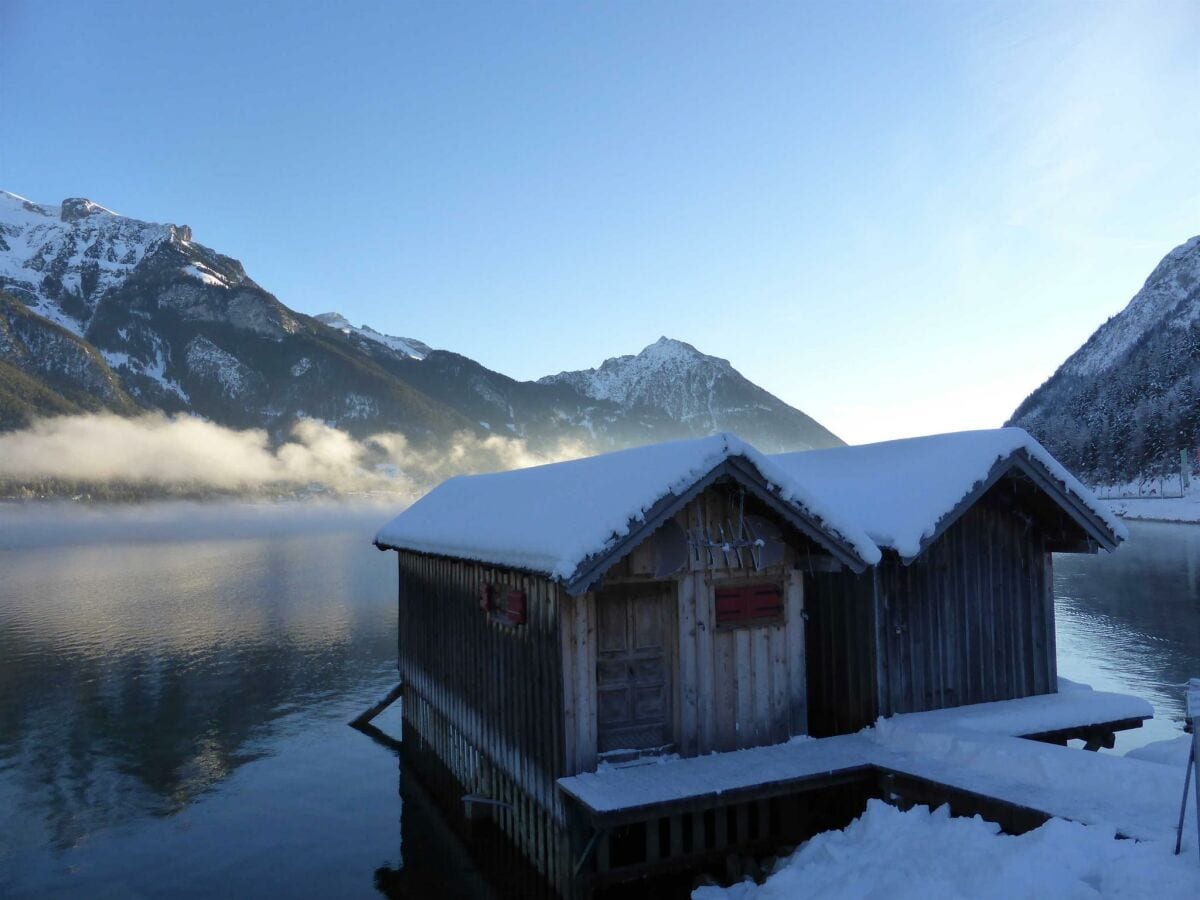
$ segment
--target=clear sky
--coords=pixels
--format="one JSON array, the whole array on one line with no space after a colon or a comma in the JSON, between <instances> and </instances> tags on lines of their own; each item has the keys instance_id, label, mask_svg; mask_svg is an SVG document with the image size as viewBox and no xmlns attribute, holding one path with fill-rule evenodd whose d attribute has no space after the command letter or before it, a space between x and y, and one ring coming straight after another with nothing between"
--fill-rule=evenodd
<instances>
[{"instance_id":1,"label":"clear sky","mask_svg":"<svg viewBox=\"0 0 1200 900\"><path fill-rule=\"evenodd\" d=\"M1091 331L1126 303L1164 253L1200 230L1200 2L626 3L106 3L0 0L0 187L41 202L82 195L130 216L192 225L198 241L241 259L253 277L292 307L311 314L336 308L357 322L461 352L519 379L588 366L670 335L732 361L744 374L854 442L918 433L998 425Z\"/></svg>"}]
</instances>

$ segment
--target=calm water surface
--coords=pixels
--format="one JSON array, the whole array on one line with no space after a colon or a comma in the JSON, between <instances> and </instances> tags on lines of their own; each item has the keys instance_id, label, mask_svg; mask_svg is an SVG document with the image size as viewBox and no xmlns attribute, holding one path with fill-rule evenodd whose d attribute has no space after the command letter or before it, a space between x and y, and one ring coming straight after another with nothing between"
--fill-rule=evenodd
<instances>
[{"instance_id":1,"label":"calm water surface","mask_svg":"<svg viewBox=\"0 0 1200 900\"><path fill-rule=\"evenodd\" d=\"M391 511L382 507L212 506L166 505L98 511L67 507L0 507L0 896L381 896L485 896L488 890L457 842L449 836L416 785L404 781L395 755L344 724L395 684L395 562L370 546L370 536ZM1200 526L1134 525L1132 541L1111 558L1057 558L1060 671L1066 677L1145 696L1160 710L1153 726L1122 738L1120 749L1179 733L1179 683L1200 670ZM394 708L378 720L384 730L399 733Z\"/></svg>"},{"instance_id":2,"label":"calm water surface","mask_svg":"<svg viewBox=\"0 0 1200 900\"><path fill-rule=\"evenodd\" d=\"M1055 557L1056 616L1060 675L1093 685L1096 689L1126 692L1150 700L1157 714L1144 728L1119 735L1117 751L1127 750L1148 742L1177 736L1183 730L1183 684L1190 677L1200 677L1200 525L1128 522L1131 538L1112 555L1087 556L1061 555Z\"/></svg>"},{"instance_id":3,"label":"calm water surface","mask_svg":"<svg viewBox=\"0 0 1200 900\"><path fill-rule=\"evenodd\" d=\"M170 504L99 512L75 508L0 508L0 896L380 896L377 882L400 896L476 896L475 876L450 840L436 841L439 823L409 801L395 755L344 724L396 683L395 558L373 549L369 540L389 509ZM398 711L390 710L376 721L384 730L399 733Z\"/></svg>"}]
</instances>

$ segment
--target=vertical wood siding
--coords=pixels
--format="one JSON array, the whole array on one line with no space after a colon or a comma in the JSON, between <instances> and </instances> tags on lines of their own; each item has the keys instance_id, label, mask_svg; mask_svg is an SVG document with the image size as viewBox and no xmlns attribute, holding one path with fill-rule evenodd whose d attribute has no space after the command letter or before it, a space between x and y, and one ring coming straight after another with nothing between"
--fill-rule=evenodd
<instances>
[{"instance_id":1,"label":"vertical wood siding","mask_svg":"<svg viewBox=\"0 0 1200 900\"><path fill-rule=\"evenodd\" d=\"M410 731L436 755L465 793L479 794L507 805L494 807L497 823L553 885L568 884L563 807L555 782L564 772L565 729L560 621L564 599L558 587L545 579L471 563L400 552L400 670L404 685L403 708L407 744ZM480 586L486 583L496 585L498 594L514 587L526 591L528 620L524 625L510 626L491 620L479 606Z\"/></svg>"},{"instance_id":2,"label":"vertical wood siding","mask_svg":"<svg viewBox=\"0 0 1200 900\"><path fill-rule=\"evenodd\" d=\"M673 667L674 742L680 755L687 756L775 743L806 732L808 719L805 652L805 588L802 574L795 567L799 557L795 548L788 548L783 562L756 573L745 554L740 567L734 554L716 553L713 558L691 552L686 570L669 580L674 589L677 627ZM595 679L597 602L603 602L603 591L565 600L560 639L563 650L564 721L568 726L564 752L568 772L592 771L596 765ZM759 582L777 583L784 591L784 616L780 623L717 629L714 594L717 586ZM714 534L719 523L727 530L736 515L728 496L710 489L681 512L675 521L684 531L708 527ZM608 573L605 591L618 590L623 582L644 583L653 573L653 556L636 551L628 563Z\"/></svg>"},{"instance_id":3,"label":"vertical wood siding","mask_svg":"<svg viewBox=\"0 0 1200 900\"><path fill-rule=\"evenodd\" d=\"M869 571L859 575L843 571L835 573L811 573L807 578L808 723L809 733L816 737L853 732L872 724L879 714L876 647L875 574Z\"/></svg>"},{"instance_id":4,"label":"vertical wood siding","mask_svg":"<svg viewBox=\"0 0 1200 900\"><path fill-rule=\"evenodd\" d=\"M1034 521L998 491L984 496L909 566L890 553L873 573L814 573L808 578L809 731L816 737L856 731L880 716L1022 697L1054 691L1057 685L1051 564L1045 538Z\"/></svg>"},{"instance_id":5,"label":"vertical wood siding","mask_svg":"<svg viewBox=\"0 0 1200 900\"><path fill-rule=\"evenodd\" d=\"M880 587L887 618L884 629L886 656L885 713L903 713L1048 693L1056 689L1052 579L1043 535L1032 520L1001 504L997 497L985 496L908 567L893 558L880 565Z\"/></svg>"}]
</instances>

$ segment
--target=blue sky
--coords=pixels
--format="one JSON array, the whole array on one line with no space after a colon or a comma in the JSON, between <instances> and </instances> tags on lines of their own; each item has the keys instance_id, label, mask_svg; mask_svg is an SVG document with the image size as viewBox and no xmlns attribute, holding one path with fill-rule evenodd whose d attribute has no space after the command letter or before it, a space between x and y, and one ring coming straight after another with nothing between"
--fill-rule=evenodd
<instances>
[{"instance_id":1,"label":"blue sky","mask_svg":"<svg viewBox=\"0 0 1200 900\"><path fill-rule=\"evenodd\" d=\"M290 306L312 314L336 308L358 322L455 350L520 379L595 364L670 334L719 357L853 442L997 424L1107 317L1122 308L1161 257L1200 228L1200 3L422 3L81 3L4 1L0 13L0 187L41 202L81 195L138 218L190 224L197 240L243 260L252 276Z\"/></svg>"}]
</instances>

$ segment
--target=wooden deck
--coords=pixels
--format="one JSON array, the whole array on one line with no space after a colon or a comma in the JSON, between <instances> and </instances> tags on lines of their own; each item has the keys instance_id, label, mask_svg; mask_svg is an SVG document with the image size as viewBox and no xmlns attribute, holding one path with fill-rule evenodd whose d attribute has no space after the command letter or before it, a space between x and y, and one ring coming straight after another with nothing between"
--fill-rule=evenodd
<instances>
[{"instance_id":1,"label":"wooden deck","mask_svg":"<svg viewBox=\"0 0 1200 900\"><path fill-rule=\"evenodd\" d=\"M1178 773L1156 764L1034 742L1078 738L1139 726L1153 711L1144 701L1121 695L1073 689L1064 693L897 716L868 731L820 739L795 739L787 743L683 759L651 760L561 779L558 784L574 813L576 866L597 884L689 865L735 850L742 853L800 839L815 826L841 827L845 809L827 821L819 815L839 789L865 802L865 796L887 796L899 802L950 803L956 813L983 813L1016 831L1034 827L1054 816L1112 828L1121 835L1155 839L1172 831L1177 808L1178 783ZM617 861L612 848L621 842L638 846ZM814 809L811 797L823 796Z\"/></svg>"}]
</instances>

